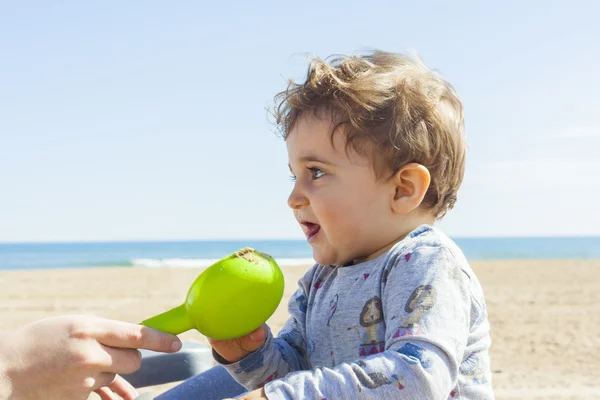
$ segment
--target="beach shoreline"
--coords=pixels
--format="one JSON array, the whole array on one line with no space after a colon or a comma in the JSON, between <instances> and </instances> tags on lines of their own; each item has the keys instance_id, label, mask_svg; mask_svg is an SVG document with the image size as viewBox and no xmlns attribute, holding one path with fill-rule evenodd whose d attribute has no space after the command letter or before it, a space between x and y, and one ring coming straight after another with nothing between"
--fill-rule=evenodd
<instances>
[{"instance_id":1,"label":"beach shoreline","mask_svg":"<svg viewBox=\"0 0 600 400\"><path fill-rule=\"evenodd\" d=\"M471 264L482 284L485 293L492 331L493 342L491 351L494 388L499 399L600 399L600 358L596 356L600 342L600 260L500 260L496 261L475 261ZM137 322L183 303L190 285L203 268L160 268L112 267L104 268L27 270L23 271L0 271L0 303L1 311L0 329L11 329L42 318L64 314L90 314L132 322ZM284 299L268 322L276 335L287 318L287 300L297 287L297 281L310 266L282 267L286 281ZM191 331L181 335L182 340L203 343L207 340L197 332ZM163 387L151 389L160 393Z\"/></svg>"}]
</instances>

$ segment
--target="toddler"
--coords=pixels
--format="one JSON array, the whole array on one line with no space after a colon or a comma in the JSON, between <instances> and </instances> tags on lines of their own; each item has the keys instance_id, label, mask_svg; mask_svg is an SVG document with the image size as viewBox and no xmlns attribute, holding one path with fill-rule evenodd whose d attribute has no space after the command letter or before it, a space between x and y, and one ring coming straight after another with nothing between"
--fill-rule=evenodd
<instances>
[{"instance_id":1,"label":"toddler","mask_svg":"<svg viewBox=\"0 0 600 400\"><path fill-rule=\"evenodd\" d=\"M312 60L305 82L290 85L276 97L275 115L287 148L294 187L287 201L313 250L316 263L299 281L299 288L289 301L290 318L276 338L266 325L244 337L225 341L210 340L215 358L239 382L252 391L246 399L492 399L489 351L491 340L483 290L459 247L433 224L454 206L464 173L466 147L463 131L463 106L452 86L414 57L377 51L363 56L342 56L328 61Z\"/></svg>"}]
</instances>

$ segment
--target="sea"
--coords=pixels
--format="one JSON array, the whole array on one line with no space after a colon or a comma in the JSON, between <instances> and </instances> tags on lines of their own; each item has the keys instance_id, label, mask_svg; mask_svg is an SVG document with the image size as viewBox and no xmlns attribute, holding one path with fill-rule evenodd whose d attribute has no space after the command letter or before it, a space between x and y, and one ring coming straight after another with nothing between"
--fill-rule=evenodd
<instances>
[{"instance_id":1,"label":"sea","mask_svg":"<svg viewBox=\"0 0 600 400\"><path fill-rule=\"evenodd\" d=\"M282 266L299 266L313 263L311 248L305 240L238 240L222 241L157 241L50 243L0 243L0 270L14 270L103 267L135 267L158 268L188 267L193 268L209 266L217 260L244 247L250 247L269 254ZM600 259L600 237L507 237L505 238L453 238L461 248L469 260L551 259Z\"/></svg>"}]
</instances>

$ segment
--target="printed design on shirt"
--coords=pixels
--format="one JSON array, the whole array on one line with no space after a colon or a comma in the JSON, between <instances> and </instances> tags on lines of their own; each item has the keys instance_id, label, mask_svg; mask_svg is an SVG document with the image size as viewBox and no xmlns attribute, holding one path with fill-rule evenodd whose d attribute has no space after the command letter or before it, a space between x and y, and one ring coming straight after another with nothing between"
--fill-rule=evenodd
<instances>
[{"instance_id":1,"label":"printed design on shirt","mask_svg":"<svg viewBox=\"0 0 600 400\"><path fill-rule=\"evenodd\" d=\"M339 298L338 294L335 294L331 300L330 303L329 314L327 322L327 326L330 327L331 321L337 310L337 306Z\"/></svg>"},{"instance_id":2,"label":"printed design on shirt","mask_svg":"<svg viewBox=\"0 0 600 400\"><path fill-rule=\"evenodd\" d=\"M360 275L355 278L354 279L354 283L359 282L363 283L372 275L370 274L363 274L361 275Z\"/></svg>"},{"instance_id":3,"label":"printed design on shirt","mask_svg":"<svg viewBox=\"0 0 600 400\"><path fill-rule=\"evenodd\" d=\"M300 355L304 359L307 355L307 345L305 340L301 332L295 327L291 329L284 332L280 333L279 337L287 342L294 347L294 348Z\"/></svg>"},{"instance_id":4,"label":"printed design on shirt","mask_svg":"<svg viewBox=\"0 0 600 400\"><path fill-rule=\"evenodd\" d=\"M298 310L303 313L306 313L308 308L308 301L305 295L299 292L298 296L296 296L294 300L297 304Z\"/></svg>"},{"instance_id":5,"label":"printed design on shirt","mask_svg":"<svg viewBox=\"0 0 600 400\"><path fill-rule=\"evenodd\" d=\"M335 367L335 354L333 350L330 352L331 364L331 368Z\"/></svg>"},{"instance_id":6,"label":"printed design on shirt","mask_svg":"<svg viewBox=\"0 0 600 400\"><path fill-rule=\"evenodd\" d=\"M365 356L382 352L384 351L384 341L379 340L378 328L383 322L383 312L381 299L376 295L365 303L359 317L359 322L361 327L364 328L364 336L361 335L361 331L355 327L350 327L346 330L353 330L357 333L359 340L359 356Z\"/></svg>"},{"instance_id":7,"label":"printed design on shirt","mask_svg":"<svg viewBox=\"0 0 600 400\"><path fill-rule=\"evenodd\" d=\"M461 374L466 385L474 385L485 384L490 383L486 375L486 370L481 364L481 359L478 352L469 355L461 364L459 368L459 373Z\"/></svg>"},{"instance_id":8,"label":"printed design on shirt","mask_svg":"<svg viewBox=\"0 0 600 400\"><path fill-rule=\"evenodd\" d=\"M426 356L427 350L424 349L412 343L408 342L403 345L397 352L406 356L407 356L407 362L412 365L420 365L426 369L430 368L432 364L432 359Z\"/></svg>"},{"instance_id":9,"label":"printed design on shirt","mask_svg":"<svg viewBox=\"0 0 600 400\"><path fill-rule=\"evenodd\" d=\"M278 350L280 357L286 364L290 365L283 346L279 341L275 340L274 343Z\"/></svg>"},{"instance_id":10,"label":"printed design on shirt","mask_svg":"<svg viewBox=\"0 0 600 400\"><path fill-rule=\"evenodd\" d=\"M363 283L372 275L369 273L364 273L360 276L358 276L354 279L354 283L358 282L359 280L362 284Z\"/></svg>"},{"instance_id":11,"label":"printed design on shirt","mask_svg":"<svg viewBox=\"0 0 600 400\"><path fill-rule=\"evenodd\" d=\"M323 287L324 281L321 279L319 279L315 281L313 285L313 288L316 290L321 289L319 288Z\"/></svg>"},{"instance_id":12,"label":"printed design on shirt","mask_svg":"<svg viewBox=\"0 0 600 400\"><path fill-rule=\"evenodd\" d=\"M311 357L315 350L316 345L314 340L310 339L308 341L307 354L309 358Z\"/></svg>"},{"instance_id":13,"label":"printed design on shirt","mask_svg":"<svg viewBox=\"0 0 600 400\"><path fill-rule=\"evenodd\" d=\"M464 323L468 326L472 324L477 326L485 323L488 318L488 315L486 303L484 302L480 304L476 302L472 302L471 307L471 313L469 317L474 319L470 320L467 316L464 320Z\"/></svg>"},{"instance_id":14,"label":"printed design on shirt","mask_svg":"<svg viewBox=\"0 0 600 400\"><path fill-rule=\"evenodd\" d=\"M437 296L435 288L430 285L419 285L412 293L407 301L404 310L408 314L403 322L393 336L393 338L410 335L424 335L425 333L419 323L424 313L429 310L435 305Z\"/></svg>"},{"instance_id":15,"label":"printed design on shirt","mask_svg":"<svg viewBox=\"0 0 600 400\"><path fill-rule=\"evenodd\" d=\"M252 357L247 357L242 359L239 363L239 368L234 372L237 374L241 374L242 372L249 373L256 370L260 368L264 365L264 358L262 353L259 358L255 359Z\"/></svg>"},{"instance_id":16,"label":"printed design on shirt","mask_svg":"<svg viewBox=\"0 0 600 400\"><path fill-rule=\"evenodd\" d=\"M257 385L257 388L261 388L265 386L268 383L278 378L279 376L278 372L276 372L270 375L264 380Z\"/></svg>"},{"instance_id":17,"label":"printed design on shirt","mask_svg":"<svg viewBox=\"0 0 600 400\"><path fill-rule=\"evenodd\" d=\"M462 278L463 273L462 268L458 265L456 265L451 267L448 271L448 275L449 279L456 281L460 281Z\"/></svg>"},{"instance_id":18,"label":"printed design on shirt","mask_svg":"<svg viewBox=\"0 0 600 400\"><path fill-rule=\"evenodd\" d=\"M394 262L390 267L385 269L382 275L382 281L384 285L387 283L388 277L389 275L396 266ZM411 260L412 254L413 253L407 253L402 255L402 257L405 261L407 263Z\"/></svg>"},{"instance_id":19,"label":"printed design on shirt","mask_svg":"<svg viewBox=\"0 0 600 400\"><path fill-rule=\"evenodd\" d=\"M308 299L304 292L307 289L298 289L294 295L294 301L298 309L302 313L307 313L309 306L313 305L308 303ZM315 287L313 288L318 289L322 286L323 282L322 280L319 280L313 284L308 281L302 281L301 284L302 288L308 288Z\"/></svg>"},{"instance_id":20,"label":"printed design on shirt","mask_svg":"<svg viewBox=\"0 0 600 400\"><path fill-rule=\"evenodd\" d=\"M404 379L400 376L396 374L393 374L391 375L392 379L392 384L398 388L400 390L404 389L406 386Z\"/></svg>"},{"instance_id":21,"label":"printed design on shirt","mask_svg":"<svg viewBox=\"0 0 600 400\"><path fill-rule=\"evenodd\" d=\"M376 389L382 386L392 384L400 390L404 389L405 383L402 377L396 374L391 375L391 379L380 372L375 372L367 373L364 369L368 366L364 361L358 360L357 362L351 364L352 369L360 383L358 387L359 392L362 392L363 387L370 389Z\"/></svg>"}]
</instances>

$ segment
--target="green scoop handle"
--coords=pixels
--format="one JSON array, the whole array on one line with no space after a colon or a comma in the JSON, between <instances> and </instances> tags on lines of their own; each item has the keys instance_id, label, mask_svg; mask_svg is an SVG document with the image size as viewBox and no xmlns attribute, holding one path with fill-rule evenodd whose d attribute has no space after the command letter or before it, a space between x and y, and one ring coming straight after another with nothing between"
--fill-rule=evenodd
<instances>
[{"instance_id":1,"label":"green scoop handle","mask_svg":"<svg viewBox=\"0 0 600 400\"><path fill-rule=\"evenodd\" d=\"M284 277L273 257L250 248L245 248L220 260L203 271L192 284L184 303L168 311L145 320L140 324L177 335L194 328L207 337L222 340L239 337L252 332L266 322L276 309L282 299L284 287Z\"/></svg>"}]
</instances>

